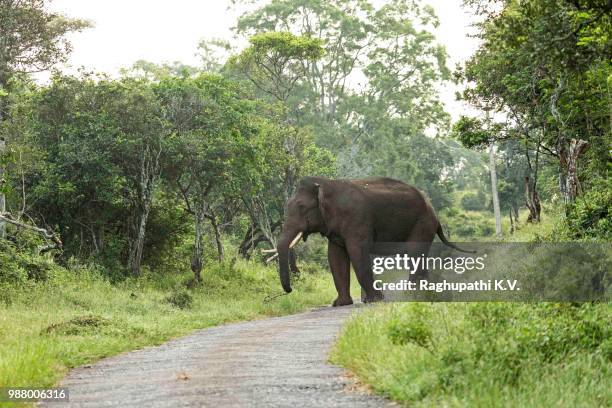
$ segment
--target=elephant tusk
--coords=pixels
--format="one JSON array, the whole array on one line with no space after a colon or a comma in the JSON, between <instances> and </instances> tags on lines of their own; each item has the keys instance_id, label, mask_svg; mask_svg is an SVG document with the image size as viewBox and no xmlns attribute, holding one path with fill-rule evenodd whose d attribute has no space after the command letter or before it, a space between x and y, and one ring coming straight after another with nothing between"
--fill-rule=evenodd
<instances>
[{"instance_id":1,"label":"elephant tusk","mask_svg":"<svg viewBox=\"0 0 612 408\"><path fill-rule=\"evenodd\" d=\"M277 251L277 249L273 248L271 249L262 249L261 252L264 253L276 253Z\"/></svg>"},{"instance_id":2,"label":"elephant tusk","mask_svg":"<svg viewBox=\"0 0 612 408\"><path fill-rule=\"evenodd\" d=\"M276 253L270 257L264 261L266 262L264 263L268 263L273 260L277 257L278 257L278 253Z\"/></svg>"},{"instance_id":3,"label":"elephant tusk","mask_svg":"<svg viewBox=\"0 0 612 408\"><path fill-rule=\"evenodd\" d=\"M299 241L303 234L302 232L299 232L295 238L292 241L289 246L289 248L293 248Z\"/></svg>"}]
</instances>

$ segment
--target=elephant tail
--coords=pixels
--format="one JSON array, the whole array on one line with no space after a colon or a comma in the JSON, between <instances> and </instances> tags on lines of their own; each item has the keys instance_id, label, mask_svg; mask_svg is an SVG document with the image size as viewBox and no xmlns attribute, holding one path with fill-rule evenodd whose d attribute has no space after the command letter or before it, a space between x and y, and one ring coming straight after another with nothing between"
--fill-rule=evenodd
<instances>
[{"instance_id":1,"label":"elephant tail","mask_svg":"<svg viewBox=\"0 0 612 408\"><path fill-rule=\"evenodd\" d=\"M473 254L477 252L475 251L470 251L462 249L458 247L452 243L448 241L444 234L442 227L440 223L438 223L437 234L440 239L444 244L461 252L467 253L471 253Z\"/></svg>"}]
</instances>

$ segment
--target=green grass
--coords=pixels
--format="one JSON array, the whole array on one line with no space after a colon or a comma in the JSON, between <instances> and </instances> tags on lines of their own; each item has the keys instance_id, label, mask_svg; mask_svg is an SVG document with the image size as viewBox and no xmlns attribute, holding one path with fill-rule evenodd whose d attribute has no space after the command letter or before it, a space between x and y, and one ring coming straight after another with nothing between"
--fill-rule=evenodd
<instances>
[{"instance_id":1,"label":"green grass","mask_svg":"<svg viewBox=\"0 0 612 408\"><path fill-rule=\"evenodd\" d=\"M610 304L585 304L577 306L568 304L456 303L411 303L378 305L353 318L346 326L331 355L331 361L348 369L376 392L411 407L447 406L452 407L606 407L612 405L612 310Z\"/></svg>"},{"instance_id":2,"label":"green grass","mask_svg":"<svg viewBox=\"0 0 612 408\"><path fill-rule=\"evenodd\" d=\"M374 391L409 407L551 407L612 407L612 305L608 303L559 304L551 303L410 303L377 305L348 321L330 357L333 363L343 366ZM525 224L526 213L522 211L520 228L510 236L508 220L503 220L504 242L536 242L557 239L563 223L560 209L544 207L540 224ZM470 217L470 229L477 230L486 213L474 218ZM466 239L494 242L495 236L472 236ZM451 221L456 223L461 218L456 215ZM513 268L520 268L520 261Z\"/></svg>"},{"instance_id":3,"label":"green grass","mask_svg":"<svg viewBox=\"0 0 612 408\"><path fill-rule=\"evenodd\" d=\"M519 212L519 224L517 229L512 235L510 232L510 223L508 217L502 218L503 241L508 242L520 242L549 240L554 234L556 229L561 228L562 219L561 210L555 207L543 204L541 215L541 222L536 224L526 222L528 215L528 209L521 209Z\"/></svg>"},{"instance_id":4,"label":"green grass","mask_svg":"<svg viewBox=\"0 0 612 408\"><path fill-rule=\"evenodd\" d=\"M498 241L495 235L495 220L492 211L468 211L452 208L439 212L440 220L449 233L451 241ZM512 234L507 210L502 212L502 242L521 242L537 240L548 240L555 235L555 231L562 228L562 222L561 209L543 202L541 216L541 222L537 224L527 223L528 209L520 209L519 214L519 222Z\"/></svg>"},{"instance_id":5,"label":"green grass","mask_svg":"<svg viewBox=\"0 0 612 408\"><path fill-rule=\"evenodd\" d=\"M294 313L315 306L330 304L335 297L331 276L320 271L303 274L302 278L294 284L294 292L288 296L282 296L265 303L264 297L282 292L275 269L253 262L238 261L233 267L229 264L215 264L205 269L202 284L189 290L190 274L156 275L151 273L139 279L112 284L100 277L100 273L93 268L79 267L68 270L54 266L47 281L36 283L32 281L2 286L0 304L0 387L16 386L47 387L56 384L70 368L93 362L101 358L149 345L155 345L197 329L233 321L259 318Z\"/></svg>"}]
</instances>

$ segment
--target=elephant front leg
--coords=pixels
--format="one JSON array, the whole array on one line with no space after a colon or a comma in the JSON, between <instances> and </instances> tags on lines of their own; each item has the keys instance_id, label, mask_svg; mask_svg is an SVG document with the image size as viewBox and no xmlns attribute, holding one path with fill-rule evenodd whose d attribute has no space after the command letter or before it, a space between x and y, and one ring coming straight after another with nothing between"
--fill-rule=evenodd
<instances>
[{"instance_id":1,"label":"elephant front leg","mask_svg":"<svg viewBox=\"0 0 612 408\"><path fill-rule=\"evenodd\" d=\"M365 298L362 294L362 301L366 303L379 301L383 299L383 295L381 291L374 289L374 281L369 257L368 246L363 244L363 242L355 242L347 242L347 249L351 264L352 264L356 275L363 292L365 292Z\"/></svg>"},{"instance_id":2,"label":"elephant front leg","mask_svg":"<svg viewBox=\"0 0 612 408\"><path fill-rule=\"evenodd\" d=\"M349 305L353 303L350 293L350 264L348 254L344 248L330 241L328 242L328 259L338 296L331 306L340 306Z\"/></svg>"}]
</instances>

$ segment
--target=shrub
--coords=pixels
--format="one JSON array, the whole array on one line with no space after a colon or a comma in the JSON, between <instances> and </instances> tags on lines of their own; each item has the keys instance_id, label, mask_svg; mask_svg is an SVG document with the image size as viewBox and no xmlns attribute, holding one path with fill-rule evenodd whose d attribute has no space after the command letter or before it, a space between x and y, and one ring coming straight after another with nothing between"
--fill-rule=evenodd
<instances>
[{"instance_id":1,"label":"shrub","mask_svg":"<svg viewBox=\"0 0 612 408\"><path fill-rule=\"evenodd\" d=\"M28 279L38 282L46 282L49 278L49 273L51 270L51 265L43 261L38 260L36 261L32 261L27 263L26 267L27 275Z\"/></svg>"},{"instance_id":2,"label":"shrub","mask_svg":"<svg viewBox=\"0 0 612 408\"><path fill-rule=\"evenodd\" d=\"M485 209L485 198L482 192L477 193L473 192L468 192L462 196L460 203L463 209L469 211L481 211Z\"/></svg>"},{"instance_id":3,"label":"shrub","mask_svg":"<svg viewBox=\"0 0 612 408\"><path fill-rule=\"evenodd\" d=\"M183 289L176 289L166 298L166 302L167 302L176 307L182 309L187 309L191 308L193 302L193 298L187 290Z\"/></svg>"},{"instance_id":4,"label":"shrub","mask_svg":"<svg viewBox=\"0 0 612 408\"><path fill-rule=\"evenodd\" d=\"M79 316L64 322L53 324L42 331L42 334L80 335L85 332L107 326L110 322L109 320L100 316L92 315L87 315L85 316Z\"/></svg>"},{"instance_id":5,"label":"shrub","mask_svg":"<svg viewBox=\"0 0 612 408\"><path fill-rule=\"evenodd\" d=\"M9 284L16 284L26 282L28 275L20 260L20 259L12 243L7 240L0 240L0 283Z\"/></svg>"},{"instance_id":6,"label":"shrub","mask_svg":"<svg viewBox=\"0 0 612 408\"><path fill-rule=\"evenodd\" d=\"M591 189L576 199L575 203L568 207L566 221L570 233L570 237L576 239L584 238L589 239L600 239L606 241L612 240L612 180L608 179L597 179L593 184Z\"/></svg>"}]
</instances>

